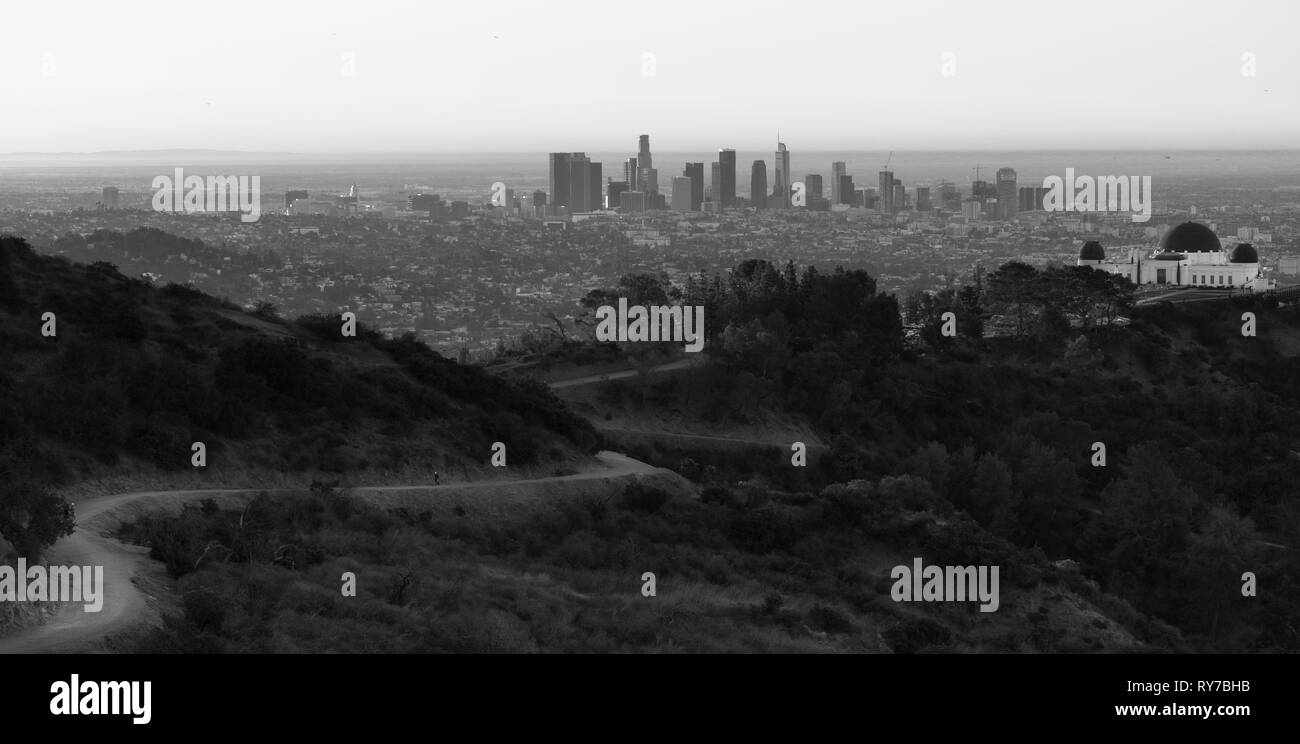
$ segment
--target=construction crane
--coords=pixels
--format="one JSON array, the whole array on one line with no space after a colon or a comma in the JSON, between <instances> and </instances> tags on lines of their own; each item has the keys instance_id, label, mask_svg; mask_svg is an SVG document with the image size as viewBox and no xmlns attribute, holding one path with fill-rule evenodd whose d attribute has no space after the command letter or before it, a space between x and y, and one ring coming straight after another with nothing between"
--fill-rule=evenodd
<instances>
[{"instance_id":1,"label":"construction crane","mask_svg":"<svg viewBox=\"0 0 1300 744\"><path fill-rule=\"evenodd\" d=\"M892 161L892 157L893 151L889 151L889 153L885 164L883 165L882 170L887 171L890 163Z\"/></svg>"}]
</instances>

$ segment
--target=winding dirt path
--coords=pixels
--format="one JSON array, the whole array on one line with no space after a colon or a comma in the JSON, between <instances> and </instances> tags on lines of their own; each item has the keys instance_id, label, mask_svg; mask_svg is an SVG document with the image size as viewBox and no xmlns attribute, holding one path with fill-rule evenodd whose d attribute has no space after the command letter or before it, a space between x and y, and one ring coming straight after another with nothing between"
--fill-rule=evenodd
<instances>
[{"instance_id":1,"label":"winding dirt path","mask_svg":"<svg viewBox=\"0 0 1300 744\"><path fill-rule=\"evenodd\" d=\"M174 506L209 496L283 492L287 489L207 489L199 490L133 492L86 499L77 503L77 527L72 534L56 542L46 554L53 565L104 566L103 606L100 612L86 612L80 603L69 603L45 623L0 638L0 653L42 653L93 649L107 637L132 627L148 617L149 611L147 597L135 580L150 569L149 548L123 543L104 533L116 523L114 512L148 501L150 507ZM522 486L616 477L657 472L657 468L619 453L604 451L597 454L599 466L577 474L531 479L448 483L440 485L408 485L353 488L356 493L378 493L431 489L456 490Z\"/></svg>"}]
</instances>

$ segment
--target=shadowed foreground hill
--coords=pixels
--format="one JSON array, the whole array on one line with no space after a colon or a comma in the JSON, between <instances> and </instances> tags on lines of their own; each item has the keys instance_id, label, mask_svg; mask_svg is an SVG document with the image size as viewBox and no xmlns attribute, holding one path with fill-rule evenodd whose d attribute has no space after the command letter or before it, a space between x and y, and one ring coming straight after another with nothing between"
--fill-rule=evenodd
<instances>
[{"instance_id":1,"label":"shadowed foreground hill","mask_svg":"<svg viewBox=\"0 0 1300 744\"><path fill-rule=\"evenodd\" d=\"M493 441L506 443L511 470L563 470L597 450L598 438L591 426L570 412L539 383L508 381L446 359L409 335L392 341L358 324L356 337L342 337L340 318L314 316L287 323L268 308L255 315L182 285L155 286L123 276L109 264L75 265L59 257L37 256L21 238L0 237L0 483L0 537L29 557L71 527L71 513L50 488L107 477L138 483L189 477L196 486L264 483L269 475L297 481L316 473L346 473L352 482L381 481L399 471L439 470L452 479L468 479L487 465ZM197 441L206 445L207 465L195 476L191 446ZM41 334L48 313L53 313L54 336Z\"/></svg>"}]
</instances>

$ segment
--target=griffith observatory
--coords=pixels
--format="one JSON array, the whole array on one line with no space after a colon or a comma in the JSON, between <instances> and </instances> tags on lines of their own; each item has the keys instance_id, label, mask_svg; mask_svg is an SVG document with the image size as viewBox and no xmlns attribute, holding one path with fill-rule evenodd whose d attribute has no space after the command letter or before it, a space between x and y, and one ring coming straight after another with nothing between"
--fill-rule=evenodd
<instances>
[{"instance_id":1,"label":"griffith observatory","mask_svg":"<svg viewBox=\"0 0 1300 744\"><path fill-rule=\"evenodd\" d=\"M1260 291L1272 288L1270 280L1263 278L1258 254L1250 243L1237 244L1230 252L1225 251L1214 231L1202 224L1188 221L1168 231L1161 242L1160 248L1153 251L1130 247L1125 258L1108 259L1100 243L1092 240L1084 244L1078 259L1078 265L1091 267L1126 277L1138 285L1164 285Z\"/></svg>"}]
</instances>

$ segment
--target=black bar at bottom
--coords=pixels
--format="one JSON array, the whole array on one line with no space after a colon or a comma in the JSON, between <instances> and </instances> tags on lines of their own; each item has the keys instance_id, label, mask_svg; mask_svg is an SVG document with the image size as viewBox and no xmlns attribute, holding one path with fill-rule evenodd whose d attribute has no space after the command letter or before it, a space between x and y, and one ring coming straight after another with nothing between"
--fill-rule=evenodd
<instances>
[{"instance_id":1,"label":"black bar at bottom","mask_svg":"<svg viewBox=\"0 0 1300 744\"><path fill-rule=\"evenodd\" d=\"M715 730L732 738L747 730L768 738L784 727L804 740L830 739L835 728L866 733L886 724L923 734L939 732L1052 734L1078 730L1186 727L1234 731L1287 723L1300 709L1293 680L1296 657L1280 655L921 656L465 656L9 656L0 661L0 715L9 733L30 725L51 733L116 729L122 732L215 735L279 730L337 736L348 730L422 733L422 739L506 733L588 732L612 739L642 728L647 734ZM52 714L51 706L71 708L73 674L78 682L150 682L148 724L132 723L144 715L83 713L88 693L78 690L75 713ZM99 686L99 701L121 694L122 686ZM1116 706L1154 706L1118 714ZM1214 708L1207 719L1200 705Z\"/></svg>"}]
</instances>

